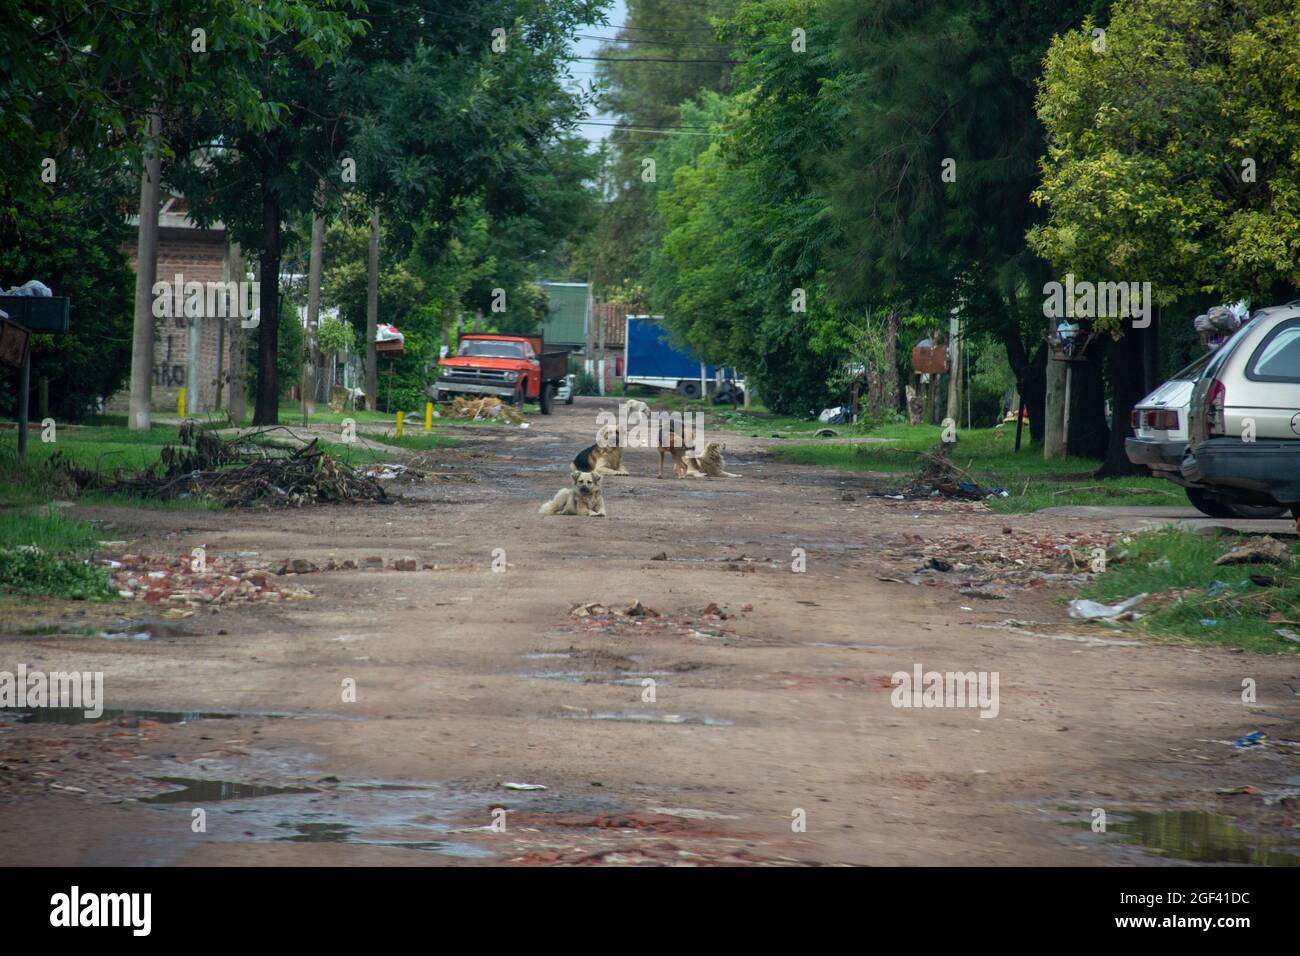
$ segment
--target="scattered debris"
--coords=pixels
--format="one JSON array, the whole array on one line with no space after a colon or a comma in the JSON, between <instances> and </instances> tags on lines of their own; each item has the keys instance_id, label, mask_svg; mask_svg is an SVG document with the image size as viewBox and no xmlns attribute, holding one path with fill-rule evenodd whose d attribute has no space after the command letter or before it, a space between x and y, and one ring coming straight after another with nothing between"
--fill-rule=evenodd
<instances>
[{"instance_id":1,"label":"scattered debris","mask_svg":"<svg viewBox=\"0 0 1300 956\"><path fill-rule=\"evenodd\" d=\"M953 464L951 457L952 443L941 442L929 451L920 452L922 463L921 467L901 493L885 495L896 500L942 498L958 500L977 501L995 497L1009 497L1009 492L1003 487L984 487L965 470Z\"/></svg>"},{"instance_id":2,"label":"scattered debris","mask_svg":"<svg viewBox=\"0 0 1300 956\"><path fill-rule=\"evenodd\" d=\"M509 782L505 782L500 785L506 789L518 791L532 791L547 790L546 786L538 784Z\"/></svg>"},{"instance_id":3,"label":"scattered debris","mask_svg":"<svg viewBox=\"0 0 1300 956\"><path fill-rule=\"evenodd\" d=\"M1259 538L1243 542L1215 560L1215 565L1226 565L1256 563L1289 563L1292 559L1292 554L1285 544L1269 535L1265 535Z\"/></svg>"},{"instance_id":4,"label":"scattered debris","mask_svg":"<svg viewBox=\"0 0 1300 956\"><path fill-rule=\"evenodd\" d=\"M1232 745L1238 749L1247 749L1262 746L1268 738L1266 734L1260 731L1256 731L1238 738Z\"/></svg>"},{"instance_id":5,"label":"scattered debris","mask_svg":"<svg viewBox=\"0 0 1300 956\"><path fill-rule=\"evenodd\" d=\"M1282 627L1275 629L1274 633L1286 640L1300 644L1300 633L1291 628Z\"/></svg>"},{"instance_id":6,"label":"scattered debris","mask_svg":"<svg viewBox=\"0 0 1300 956\"><path fill-rule=\"evenodd\" d=\"M227 560L212 558L198 571L189 558L149 557L124 554L109 573L112 590L121 597L167 608L162 615L173 619L192 615L194 608L204 606L214 609L257 602L311 598L311 591L285 584L272 584L272 578L286 572L272 572L267 563L251 564L241 559ZM105 639L148 639L133 634L120 636L104 633Z\"/></svg>"},{"instance_id":7,"label":"scattered debris","mask_svg":"<svg viewBox=\"0 0 1300 956\"><path fill-rule=\"evenodd\" d=\"M513 424L523 423L524 418L522 412L514 406L505 403L495 396L486 396L476 399L469 399L458 395L453 400L447 417L478 421L502 419Z\"/></svg>"}]
</instances>

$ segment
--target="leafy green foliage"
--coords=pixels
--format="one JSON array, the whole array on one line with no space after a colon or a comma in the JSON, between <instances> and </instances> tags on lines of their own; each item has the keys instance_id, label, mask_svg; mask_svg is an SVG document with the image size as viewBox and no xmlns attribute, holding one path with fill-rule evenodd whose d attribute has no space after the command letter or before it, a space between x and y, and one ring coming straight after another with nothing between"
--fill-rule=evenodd
<instances>
[{"instance_id":1,"label":"leafy green foliage","mask_svg":"<svg viewBox=\"0 0 1300 956\"><path fill-rule=\"evenodd\" d=\"M1300 8L1288 0L1241 0L1211 6L1194 0L1121 0L1113 6L1103 49L1098 51L1091 20L1054 40L1044 64L1037 109L1050 138L1041 187L1033 197L1048 207L1048 220L1030 232L1031 244L1062 271L1070 270L1081 280L1151 281L1156 302L1167 305L1181 295L1211 290L1223 301L1250 294L1258 300L1300 285L1300 96L1300 62L1294 45L1300 32Z\"/></svg>"},{"instance_id":2,"label":"leafy green foliage","mask_svg":"<svg viewBox=\"0 0 1300 956\"><path fill-rule=\"evenodd\" d=\"M54 555L30 544L14 547L0 546L0 591L6 590L29 594L42 594L75 599L98 600L109 598L108 572L106 567L88 564L78 558Z\"/></svg>"}]
</instances>

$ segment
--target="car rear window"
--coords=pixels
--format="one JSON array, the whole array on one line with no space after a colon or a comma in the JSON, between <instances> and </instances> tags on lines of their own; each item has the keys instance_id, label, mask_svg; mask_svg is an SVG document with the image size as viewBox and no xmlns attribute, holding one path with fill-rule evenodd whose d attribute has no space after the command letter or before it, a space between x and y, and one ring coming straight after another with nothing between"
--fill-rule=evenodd
<instances>
[{"instance_id":1,"label":"car rear window","mask_svg":"<svg viewBox=\"0 0 1300 956\"><path fill-rule=\"evenodd\" d=\"M1300 320L1293 320L1282 324L1272 331L1254 352L1247 368L1247 378L1258 381L1300 382Z\"/></svg>"}]
</instances>

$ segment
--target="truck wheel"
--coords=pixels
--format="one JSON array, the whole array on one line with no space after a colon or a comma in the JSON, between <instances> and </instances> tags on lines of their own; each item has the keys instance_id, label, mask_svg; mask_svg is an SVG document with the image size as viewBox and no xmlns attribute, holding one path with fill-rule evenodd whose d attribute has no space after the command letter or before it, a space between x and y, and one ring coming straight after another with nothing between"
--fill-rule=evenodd
<instances>
[{"instance_id":1,"label":"truck wheel","mask_svg":"<svg viewBox=\"0 0 1300 956\"><path fill-rule=\"evenodd\" d=\"M541 389L540 400L540 409L542 414L547 415L551 415L554 395L554 385L551 383L545 383Z\"/></svg>"},{"instance_id":2,"label":"truck wheel","mask_svg":"<svg viewBox=\"0 0 1300 956\"><path fill-rule=\"evenodd\" d=\"M1189 487L1185 489L1188 499L1193 506L1207 516L1217 518L1229 518L1235 516L1226 502L1206 494L1203 490Z\"/></svg>"},{"instance_id":3,"label":"truck wheel","mask_svg":"<svg viewBox=\"0 0 1300 956\"><path fill-rule=\"evenodd\" d=\"M523 408L525 402L526 392L526 380L521 380L515 390L511 400L511 404L518 408Z\"/></svg>"},{"instance_id":4,"label":"truck wheel","mask_svg":"<svg viewBox=\"0 0 1300 956\"><path fill-rule=\"evenodd\" d=\"M694 381L687 381L679 384L678 390L682 396L688 399L695 399L699 397L700 393L700 386L698 382Z\"/></svg>"}]
</instances>

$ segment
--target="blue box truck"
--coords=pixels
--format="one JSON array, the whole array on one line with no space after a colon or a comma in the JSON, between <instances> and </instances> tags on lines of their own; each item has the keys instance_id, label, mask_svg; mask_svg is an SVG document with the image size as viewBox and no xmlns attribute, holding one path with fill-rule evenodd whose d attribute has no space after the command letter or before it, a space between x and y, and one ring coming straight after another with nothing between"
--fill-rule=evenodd
<instances>
[{"instance_id":1,"label":"blue box truck","mask_svg":"<svg viewBox=\"0 0 1300 956\"><path fill-rule=\"evenodd\" d=\"M675 348L670 344L667 330L661 326L658 316L630 316L626 318L624 382L672 390L688 398L697 398L704 394L714 395L725 391L724 384L734 388L738 385L731 370L703 364L690 352Z\"/></svg>"}]
</instances>

